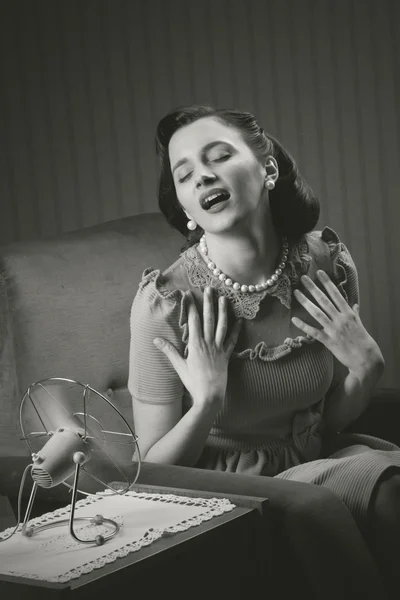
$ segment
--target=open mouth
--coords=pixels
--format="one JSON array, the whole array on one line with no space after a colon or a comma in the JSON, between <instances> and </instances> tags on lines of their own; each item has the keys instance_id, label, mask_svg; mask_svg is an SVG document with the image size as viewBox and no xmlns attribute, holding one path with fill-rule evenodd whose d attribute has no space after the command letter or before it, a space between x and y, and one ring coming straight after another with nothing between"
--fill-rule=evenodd
<instances>
[{"instance_id":1,"label":"open mouth","mask_svg":"<svg viewBox=\"0 0 400 600\"><path fill-rule=\"evenodd\" d=\"M200 200L200 205L204 210L208 210L214 206L229 199L231 195L225 191L219 191L209 195L205 198Z\"/></svg>"}]
</instances>

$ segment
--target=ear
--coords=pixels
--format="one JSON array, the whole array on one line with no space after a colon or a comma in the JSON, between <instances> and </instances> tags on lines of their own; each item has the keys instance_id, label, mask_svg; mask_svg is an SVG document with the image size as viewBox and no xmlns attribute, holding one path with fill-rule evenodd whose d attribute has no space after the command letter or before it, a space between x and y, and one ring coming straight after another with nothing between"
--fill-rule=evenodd
<instances>
[{"instance_id":1,"label":"ear","mask_svg":"<svg viewBox=\"0 0 400 600\"><path fill-rule=\"evenodd\" d=\"M275 183L279 176L279 170L277 162L275 158L271 156L270 155L267 159L265 167L266 178L267 177Z\"/></svg>"}]
</instances>

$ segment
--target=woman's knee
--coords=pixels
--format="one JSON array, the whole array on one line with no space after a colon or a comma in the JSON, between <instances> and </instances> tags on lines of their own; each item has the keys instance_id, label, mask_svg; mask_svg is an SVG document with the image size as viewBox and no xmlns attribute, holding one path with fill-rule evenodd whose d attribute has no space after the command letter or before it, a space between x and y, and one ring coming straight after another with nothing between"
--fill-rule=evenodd
<instances>
[{"instance_id":1,"label":"woman's knee","mask_svg":"<svg viewBox=\"0 0 400 600\"><path fill-rule=\"evenodd\" d=\"M326 534L332 535L332 531L340 529L356 528L356 524L349 510L341 499L332 491L326 488L310 484L310 489L308 493L294 499L290 506L288 506L285 512L285 519L286 523L289 527L299 529L313 535L317 532L320 537Z\"/></svg>"},{"instance_id":2,"label":"woman's knee","mask_svg":"<svg viewBox=\"0 0 400 600\"><path fill-rule=\"evenodd\" d=\"M386 500L391 499L389 500L398 501L400 498L400 471L388 470L381 478L377 485L375 497L376 499L383 498Z\"/></svg>"},{"instance_id":3,"label":"woman's knee","mask_svg":"<svg viewBox=\"0 0 400 600\"><path fill-rule=\"evenodd\" d=\"M377 517L380 521L393 520L393 517L397 517L396 520L400 527L400 515L399 511L400 503L400 472L397 470L388 469L386 473L381 478L376 487L371 501L370 510L370 515L373 517Z\"/></svg>"},{"instance_id":4,"label":"woman's knee","mask_svg":"<svg viewBox=\"0 0 400 600\"><path fill-rule=\"evenodd\" d=\"M300 518L306 518L310 515L318 519L325 518L327 514L336 514L344 512L347 514L348 510L341 499L332 491L327 488L313 484L307 484L307 489L303 490L302 494L294 494L286 507L286 512Z\"/></svg>"}]
</instances>

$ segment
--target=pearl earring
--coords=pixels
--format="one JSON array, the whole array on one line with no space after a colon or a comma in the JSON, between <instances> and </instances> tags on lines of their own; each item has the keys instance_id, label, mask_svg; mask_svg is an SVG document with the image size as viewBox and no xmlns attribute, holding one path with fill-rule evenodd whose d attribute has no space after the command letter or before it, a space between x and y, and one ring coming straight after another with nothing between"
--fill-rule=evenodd
<instances>
[{"instance_id":1,"label":"pearl earring","mask_svg":"<svg viewBox=\"0 0 400 600\"><path fill-rule=\"evenodd\" d=\"M197 227L197 225L195 221L191 220L190 219L187 223L187 228L192 231L194 231Z\"/></svg>"},{"instance_id":2,"label":"pearl earring","mask_svg":"<svg viewBox=\"0 0 400 600\"><path fill-rule=\"evenodd\" d=\"M274 189L275 185L275 183L274 181L270 179L266 179L266 185L267 189L271 190Z\"/></svg>"}]
</instances>

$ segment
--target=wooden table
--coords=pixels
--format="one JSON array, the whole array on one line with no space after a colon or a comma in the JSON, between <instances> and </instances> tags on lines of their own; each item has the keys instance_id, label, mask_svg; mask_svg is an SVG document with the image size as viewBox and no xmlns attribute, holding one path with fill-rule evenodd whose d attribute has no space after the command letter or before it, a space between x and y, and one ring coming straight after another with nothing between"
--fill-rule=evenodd
<instances>
[{"instance_id":1,"label":"wooden table","mask_svg":"<svg viewBox=\"0 0 400 600\"><path fill-rule=\"evenodd\" d=\"M172 598L177 600L201 598L214 599L232 598L236 600L254 597L266 574L268 558L268 548L266 532L266 514L268 502L266 498L243 496L152 485L136 485L135 491L159 493L171 493L184 496L210 498L214 497L229 498L237 507L230 512L214 518L188 530L156 541L149 546L65 584L39 582L19 577L0 575L0 599L7 600L13 598L35 600L70 598L74 600L109 599L118 594L119 598L126 594L128 598L139 598L138 594L146 600Z\"/></svg>"}]
</instances>

